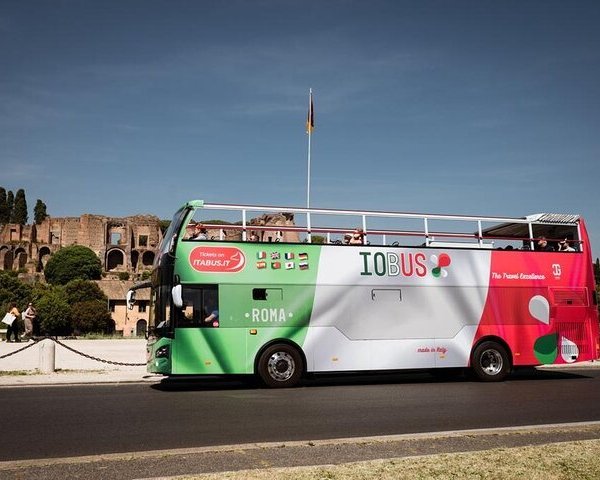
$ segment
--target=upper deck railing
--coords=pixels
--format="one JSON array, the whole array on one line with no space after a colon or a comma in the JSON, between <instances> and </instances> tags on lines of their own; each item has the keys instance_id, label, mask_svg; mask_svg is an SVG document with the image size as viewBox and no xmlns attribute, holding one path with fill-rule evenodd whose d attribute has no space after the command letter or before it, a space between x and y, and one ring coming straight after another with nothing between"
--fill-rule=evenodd
<instances>
[{"instance_id":1,"label":"upper deck railing","mask_svg":"<svg viewBox=\"0 0 600 480\"><path fill-rule=\"evenodd\" d=\"M465 248L494 248L494 241L515 241L522 242L522 248L533 250L538 239L544 236L550 243L557 243L568 237L569 244L579 251L583 249L578 215L560 214L538 214L525 217L511 217L410 213L405 212L352 210L225 204L189 202L201 210L214 210L239 213L238 223L225 225L204 223L205 228L220 230L219 238L224 239L224 230L241 230L242 240L248 241L248 231L279 232L292 232L305 236L305 242L312 243L313 234L323 235L328 243L342 243L335 238L357 228L363 231L364 243L370 243L368 239L376 236L380 238L383 245L398 244L401 238L422 238L421 245ZM249 219L257 214L294 214L294 225L258 225L249 223ZM340 220L354 217L361 224L352 226L339 226ZM314 217L332 219L331 224L314 224ZM412 229L402 228L401 222L411 222ZM382 227L378 224L382 222L394 225ZM449 228L439 229L440 223ZM415 223L422 225L415 229ZM390 238L395 239L389 244Z\"/></svg>"}]
</instances>

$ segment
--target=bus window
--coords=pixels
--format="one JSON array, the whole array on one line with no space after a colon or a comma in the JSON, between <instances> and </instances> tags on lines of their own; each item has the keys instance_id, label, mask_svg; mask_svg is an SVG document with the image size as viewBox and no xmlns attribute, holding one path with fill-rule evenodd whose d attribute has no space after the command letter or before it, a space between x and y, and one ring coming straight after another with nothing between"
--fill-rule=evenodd
<instances>
[{"instance_id":1,"label":"bus window","mask_svg":"<svg viewBox=\"0 0 600 480\"><path fill-rule=\"evenodd\" d=\"M204 315L203 321L204 325L210 327L219 327L219 321L218 295L217 286L203 289L203 306L205 317Z\"/></svg>"},{"instance_id":2,"label":"bus window","mask_svg":"<svg viewBox=\"0 0 600 480\"><path fill-rule=\"evenodd\" d=\"M210 285L206 286L190 287L184 285L182 292L183 306L179 311L177 317L177 327L181 328L198 327L219 327L218 316L218 291L217 286Z\"/></svg>"}]
</instances>

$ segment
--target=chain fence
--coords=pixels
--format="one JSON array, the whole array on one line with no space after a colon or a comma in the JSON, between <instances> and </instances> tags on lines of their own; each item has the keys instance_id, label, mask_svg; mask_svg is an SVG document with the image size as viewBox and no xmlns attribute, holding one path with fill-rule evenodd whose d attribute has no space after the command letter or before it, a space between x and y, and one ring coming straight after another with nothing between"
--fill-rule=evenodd
<instances>
[{"instance_id":1,"label":"chain fence","mask_svg":"<svg viewBox=\"0 0 600 480\"><path fill-rule=\"evenodd\" d=\"M17 354L34 346L41 341L47 339L54 341L55 343L72 352L83 357L96 361L108 364L122 366L145 366L147 363L136 363L120 362L108 360L93 356L77 350L67 345L56 338L57 337L46 336L44 337L37 337L33 339L33 343L29 343L21 348L3 355L0 355L0 360L11 356Z\"/></svg>"},{"instance_id":2,"label":"chain fence","mask_svg":"<svg viewBox=\"0 0 600 480\"><path fill-rule=\"evenodd\" d=\"M0 355L0 360L17 354L32 347L43 339L44 338L35 338L37 339L33 339L33 343L29 343L21 348L12 352L2 355Z\"/></svg>"}]
</instances>

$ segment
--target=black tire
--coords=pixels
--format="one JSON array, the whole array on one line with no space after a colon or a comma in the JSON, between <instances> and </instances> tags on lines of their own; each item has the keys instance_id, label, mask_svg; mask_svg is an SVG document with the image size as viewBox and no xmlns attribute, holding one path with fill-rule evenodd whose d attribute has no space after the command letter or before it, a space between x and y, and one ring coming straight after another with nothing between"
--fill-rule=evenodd
<instances>
[{"instance_id":1,"label":"black tire","mask_svg":"<svg viewBox=\"0 0 600 480\"><path fill-rule=\"evenodd\" d=\"M505 347L493 341L485 341L476 347L472 354L471 363L472 371L479 380L487 382L503 381L511 371L511 365L509 356Z\"/></svg>"},{"instance_id":2,"label":"black tire","mask_svg":"<svg viewBox=\"0 0 600 480\"><path fill-rule=\"evenodd\" d=\"M304 366L302 358L297 349L292 346L285 344L276 344L267 348L260 356L257 366L257 372L264 384L273 388L289 388L297 385L304 371Z\"/></svg>"}]
</instances>

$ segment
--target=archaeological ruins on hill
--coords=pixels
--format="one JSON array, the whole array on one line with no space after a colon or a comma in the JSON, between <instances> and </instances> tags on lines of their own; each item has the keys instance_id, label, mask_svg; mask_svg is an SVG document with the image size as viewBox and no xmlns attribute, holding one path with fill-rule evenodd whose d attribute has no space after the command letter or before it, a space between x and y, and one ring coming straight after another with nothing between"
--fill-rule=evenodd
<instances>
[{"instance_id":1,"label":"archaeological ruins on hill","mask_svg":"<svg viewBox=\"0 0 600 480\"><path fill-rule=\"evenodd\" d=\"M74 245L86 246L96 253L101 262L104 273L103 279L97 282L109 299L109 306L116 330L126 336L144 335L147 327L149 299L139 295L134 310L127 310L125 300L126 292L140 275L150 271L162 239L159 217L149 215L139 215L119 218L88 214L77 217L47 218L39 225L26 225L12 224L0 225L0 270L18 271L25 278L43 280L43 270L50 256L63 247ZM249 226L294 226L293 214L262 215L249 221ZM256 231L261 241L298 241L297 234L292 232L273 232ZM240 230L209 230L209 238L224 238L231 241L241 240ZM129 280L122 279L129 276Z\"/></svg>"},{"instance_id":2,"label":"archaeological ruins on hill","mask_svg":"<svg viewBox=\"0 0 600 480\"><path fill-rule=\"evenodd\" d=\"M126 336L144 335L147 327L149 298L141 298L133 311L127 310L125 303L126 292L133 283L133 280L120 280L119 275L134 278L143 272L151 269L162 236L158 216L142 215L118 218L86 214L79 217L47 218L39 225L30 225L8 224L0 226L0 269L18 271L25 278L43 280L44 267L51 255L63 247L74 245L86 246L96 253L100 260L105 276L98 283L109 299L109 306L116 330Z\"/></svg>"}]
</instances>

